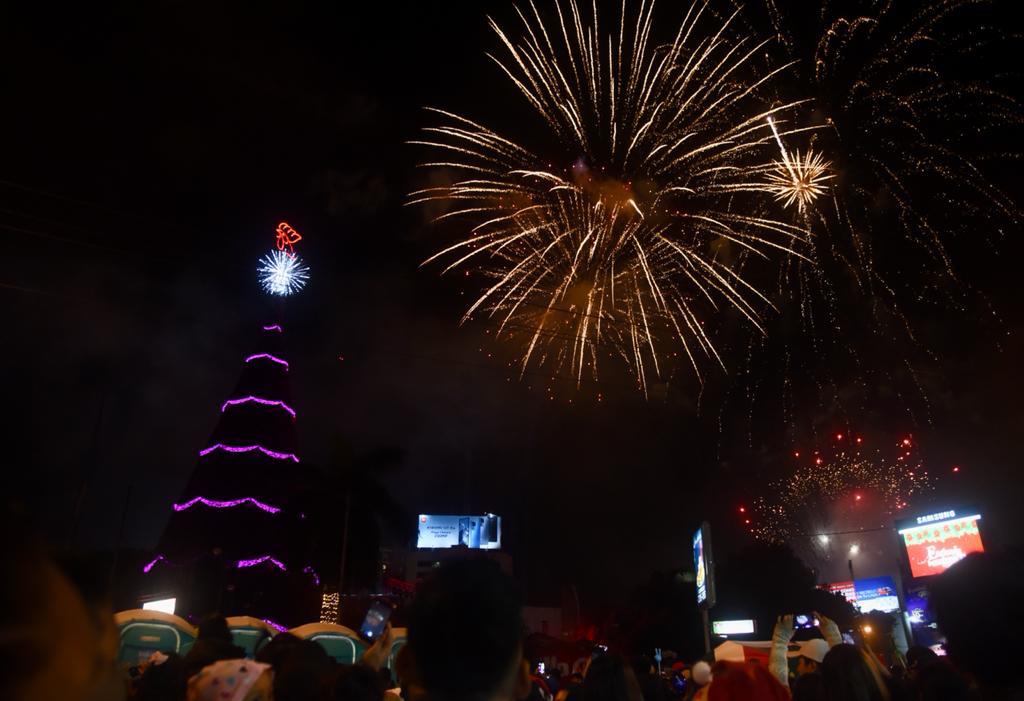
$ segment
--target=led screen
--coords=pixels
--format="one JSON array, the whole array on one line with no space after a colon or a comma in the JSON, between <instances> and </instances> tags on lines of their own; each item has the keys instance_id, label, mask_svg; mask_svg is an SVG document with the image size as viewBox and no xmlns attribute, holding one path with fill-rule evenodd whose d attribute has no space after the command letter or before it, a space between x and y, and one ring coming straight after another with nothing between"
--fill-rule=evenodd
<instances>
[{"instance_id":1,"label":"led screen","mask_svg":"<svg viewBox=\"0 0 1024 701\"><path fill-rule=\"evenodd\" d=\"M144 602L142 606L143 610L153 610L163 612L163 613L174 614L176 606L176 598L168 598L166 599Z\"/></svg>"},{"instance_id":2,"label":"led screen","mask_svg":"<svg viewBox=\"0 0 1024 701\"><path fill-rule=\"evenodd\" d=\"M852 604L861 613L867 613L875 611L888 613L898 611L900 607L896 587L893 578L886 576L832 583L822 586L832 593L838 594Z\"/></svg>"},{"instance_id":3,"label":"led screen","mask_svg":"<svg viewBox=\"0 0 1024 701\"><path fill-rule=\"evenodd\" d=\"M978 524L981 516L977 514L959 517L952 511L942 513L944 520L936 519L931 516L918 517L916 524L898 530L904 542L913 578L936 575L941 573L970 553L984 551Z\"/></svg>"},{"instance_id":4,"label":"led screen","mask_svg":"<svg viewBox=\"0 0 1024 701\"><path fill-rule=\"evenodd\" d=\"M417 548L424 549L432 549L449 548L462 546L473 549L499 549L501 545L501 518L493 514L482 515L420 515L418 525Z\"/></svg>"},{"instance_id":5,"label":"led screen","mask_svg":"<svg viewBox=\"0 0 1024 701\"><path fill-rule=\"evenodd\" d=\"M855 597L854 605L860 613L865 614L875 611L887 613L898 611L900 606L895 584L891 577L884 576L854 581Z\"/></svg>"},{"instance_id":6,"label":"led screen","mask_svg":"<svg viewBox=\"0 0 1024 701\"><path fill-rule=\"evenodd\" d=\"M730 635L751 634L755 633L754 621L748 619L744 620L712 621L712 631L715 635L724 636Z\"/></svg>"},{"instance_id":7,"label":"led screen","mask_svg":"<svg viewBox=\"0 0 1024 701\"><path fill-rule=\"evenodd\" d=\"M713 574L710 561L709 545L706 541L707 523L694 533L692 541L692 547L695 575L696 595L698 607L710 608L714 605L715 600Z\"/></svg>"}]
</instances>

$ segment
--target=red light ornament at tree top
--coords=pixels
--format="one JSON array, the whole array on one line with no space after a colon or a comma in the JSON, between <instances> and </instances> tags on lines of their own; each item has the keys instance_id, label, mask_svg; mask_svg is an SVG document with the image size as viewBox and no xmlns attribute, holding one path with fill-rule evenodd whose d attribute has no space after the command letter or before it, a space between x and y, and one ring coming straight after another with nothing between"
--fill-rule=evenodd
<instances>
[{"instance_id":1,"label":"red light ornament at tree top","mask_svg":"<svg viewBox=\"0 0 1024 701\"><path fill-rule=\"evenodd\" d=\"M286 249L289 254L294 256L294 245L302 240L302 236L286 222L281 222L277 225L276 232L276 246L278 251L285 251Z\"/></svg>"},{"instance_id":2,"label":"red light ornament at tree top","mask_svg":"<svg viewBox=\"0 0 1024 701\"><path fill-rule=\"evenodd\" d=\"M275 241L276 249L260 260L258 272L261 285L267 293L278 296L287 296L302 290L309 276L309 269L295 252L293 247L303 238L295 229L285 222L277 224L275 232Z\"/></svg>"}]
</instances>

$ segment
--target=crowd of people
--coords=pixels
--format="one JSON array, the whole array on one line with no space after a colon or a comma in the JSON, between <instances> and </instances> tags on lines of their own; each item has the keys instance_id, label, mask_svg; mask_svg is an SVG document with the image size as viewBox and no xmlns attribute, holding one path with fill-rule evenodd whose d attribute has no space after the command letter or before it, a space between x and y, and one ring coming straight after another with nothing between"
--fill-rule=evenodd
<instances>
[{"instance_id":1,"label":"crowd of people","mask_svg":"<svg viewBox=\"0 0 1024 701\"><path fill-rule=\"evenodd\" d=\"M939 623L948 638L948 657L940 657L927 648L911 648L898 666L885 666L868 646L845 643L834 623L822 617L820 642L802 645L795 666L786 659L794 629L790 616L781 616L774 630L770 663L700 660L689 666L679 662L664 670L652 659L597 645L584 668L573 674L542 674L525 647L521 604L514 583L490 561L475 559L449 563L422 584L408 614L408 638L390 668L386 668L393 641L390 626L354 666L337 664L318 643L279 633L250 660L234 644L225 620L214 615L201 624L195 645L182 657L170 651L156 652L126 680L115 673L117 640L109 615L68 570L24 551L8 562L12 574L2 586L3 630L0 640L0 697L14 701L102 701L122 699L137 701L668 701L697 699L711 701L923 701L1024 698L1024 682L1014 663L1009 621L992 602L1007 601L1011 614L1021 608L1019 562L989 554L971 555L937 579L931 595ZM43 634L48 624L61 635Z\"/></svg>"}]
</instances>

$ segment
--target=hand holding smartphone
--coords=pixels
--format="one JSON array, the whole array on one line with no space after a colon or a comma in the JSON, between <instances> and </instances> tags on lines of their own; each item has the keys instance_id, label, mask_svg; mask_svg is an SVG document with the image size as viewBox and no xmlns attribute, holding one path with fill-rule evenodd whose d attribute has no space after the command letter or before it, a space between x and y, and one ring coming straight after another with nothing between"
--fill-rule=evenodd
<instances>
[{"instance_id":1,"label":"hand holding smartphone","mask_svg":"<svg viewBox=\"0 0 1024 701\"><path fill-rule=\"evenodd\" d=\"M373 603L369 609L360 628L359 633L362 638L368 642L372 643L377 641L383 633L393 611L393 607L389 603L378 600Z\"/></svg>"}]
</instances>

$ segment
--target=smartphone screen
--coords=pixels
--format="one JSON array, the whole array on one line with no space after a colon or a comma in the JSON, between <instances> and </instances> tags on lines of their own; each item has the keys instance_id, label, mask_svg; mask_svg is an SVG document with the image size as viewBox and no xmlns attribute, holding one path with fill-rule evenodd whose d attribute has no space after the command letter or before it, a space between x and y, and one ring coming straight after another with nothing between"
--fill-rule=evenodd
<instances>
[{"instance_id":1,"label":"smartphone screen","mask_svg":"<svg viewBox=\"0 0 1024 701\"><path fill-rule=\"evenodd\" d=\"M804 629L816 627L819 625L819 621L812 615L808 614L794 614L794 629Z\"/></svg>"},{"instance_id":2,"label":"smartphone screen","mask_svg":"<svg viewBox=\"0 0 1024 701\"><path fill-rule=\"evenodd\" d=\"M392 607L387 603L383 601L376 601L368 610L360 629L360 635L368 641L372 642L377 640L383 632L392 612Z\"/></svg>"}]
</instances>

